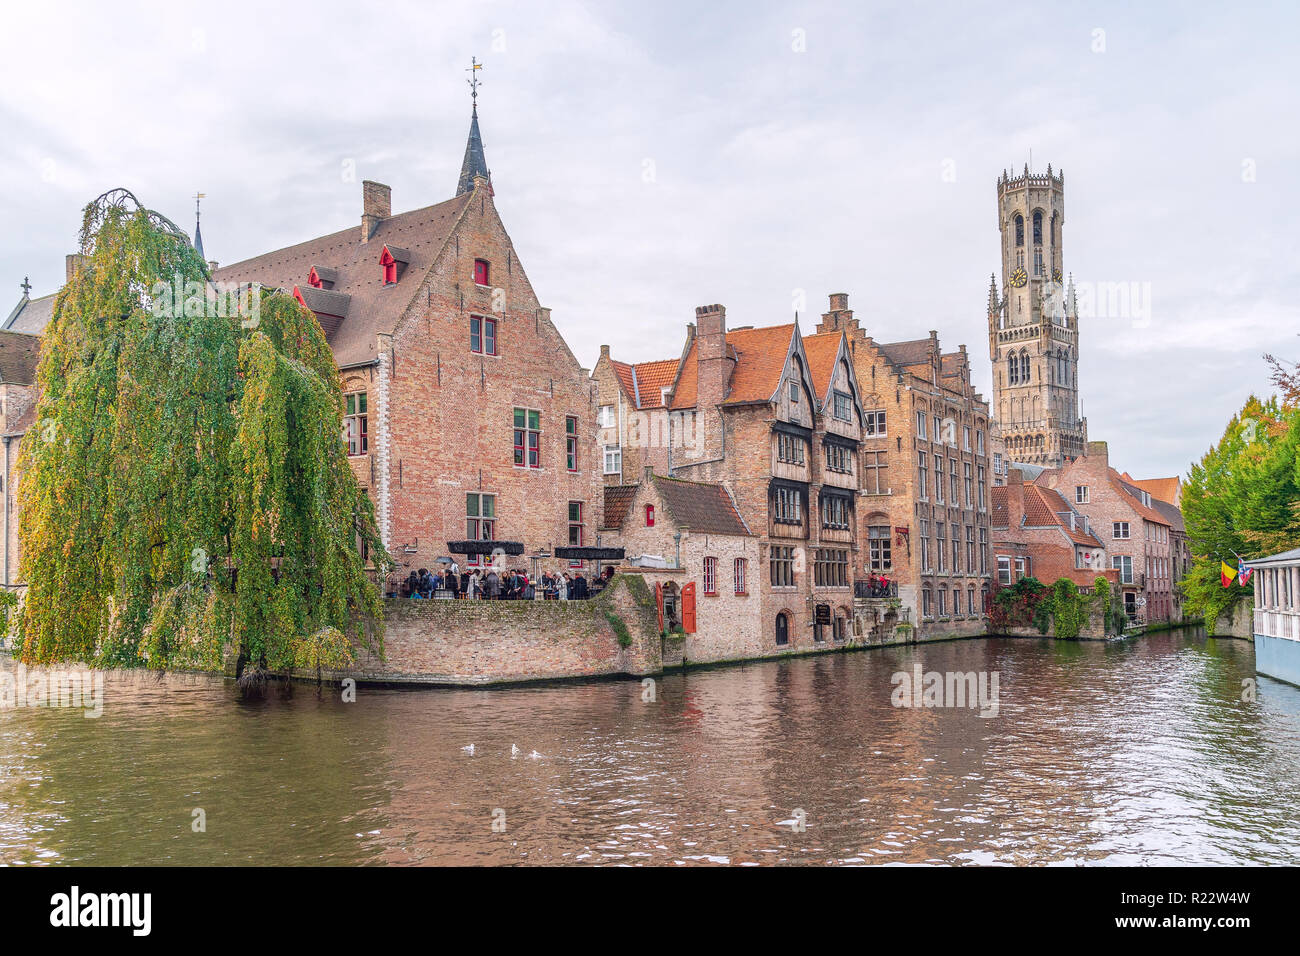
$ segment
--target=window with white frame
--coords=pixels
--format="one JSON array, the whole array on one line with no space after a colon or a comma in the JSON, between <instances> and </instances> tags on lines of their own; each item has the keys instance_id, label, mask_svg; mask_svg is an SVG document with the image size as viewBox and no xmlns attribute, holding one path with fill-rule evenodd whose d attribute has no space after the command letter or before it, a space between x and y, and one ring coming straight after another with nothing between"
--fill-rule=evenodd
<instances>
[{"instance_id":1,"label":"window with white frame","mask_svg":"<svg viewBox=\"0 0 1300 956\"><path fill-rule=\"evenodd\" d=\"M605 445L603 450L604 454L604 461L603 474L620 474L622 469L621 464L621 445Z\"/></svg>"},{"instance_id":2,"label":"window with white frame","mask_svg":"<svg viewBox=\"0 0 1300 956\"><path fill-rule=\"evenodd\" d=\"M747 593L747 558L736 558L733 565L734 585L734 593L738 595L743 595Z\"/></svg>"},{"instance_id":3,"label":"window with white frame","mask_svg":"<svg viewBox=\"0 0 1300 956\"><path fill-rule=\"evenodd\" d=\"M1113 524L1113 538L1118 539L1129 539L1130 535L1130 527L1129 522L1114 521Z\"/></svg>"},{"instance_id":4,"label":"window with white frame","mask_svg":"<svg viewBox=\"0 0 1300 956\"><path fill-rule=\"evenodd\" d=\"M1088 503L1090 499L1089 491L1089 487L1085 485L1080 485L1075 487L1075 491L1076 503Z\"/></svg>"},{"instance_id":5,"label":"window with white frame","mask_svg":"<svg viewBox=\"0 0 1300 956\"><path fill-rule=\"evenodd\" d=\"M872 410L866 412L864 418L865 434L870 437L879 437L887 434L886 423L886 414L884 410Z\"/></svg>"},{"instance_id":6,"label":"window with white frame","mask_svg":"<svg viewBox=\"0 0 1300 956\"><path fill-rule=\"evenodd\" d=\"M717 557L707 556L703 560L703 586L704 594L709 595L717 595Z\"/></svg>"},{"instance_id":7,"label":"window with white frame","mask_svg":"<svg viewBox=\"0 0 1300 956\"><path fill-rule=\"evenodd\" d=\"M616 423L616 410L614 404L600 406L598 414L598 423L600 427L605 428L614 427Z\"/></svg>"}]
</instances>

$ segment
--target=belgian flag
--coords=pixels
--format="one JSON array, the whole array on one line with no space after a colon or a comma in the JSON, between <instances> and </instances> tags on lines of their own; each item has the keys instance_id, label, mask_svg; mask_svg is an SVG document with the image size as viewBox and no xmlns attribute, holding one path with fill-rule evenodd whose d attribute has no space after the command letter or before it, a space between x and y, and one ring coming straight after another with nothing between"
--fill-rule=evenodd
<instances>
[{"instance_id":1,"label":"belgian flag","mask_svg":"<svg viewBox=\"0 0 1300 956\"><path fill-rule=\"evenodd\" d=\"M1230 586L1237 574L1237 569L1221 560L1221 576L1222 586L1226 588Z\"/></svg>"}]
</instances>

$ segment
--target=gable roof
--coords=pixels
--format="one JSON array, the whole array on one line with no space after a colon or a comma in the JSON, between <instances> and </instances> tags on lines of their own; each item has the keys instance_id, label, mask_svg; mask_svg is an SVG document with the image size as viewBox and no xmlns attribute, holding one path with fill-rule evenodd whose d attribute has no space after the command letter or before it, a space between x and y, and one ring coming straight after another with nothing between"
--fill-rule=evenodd
<instances>
[{"instance_id":1,"label":"gable roof","mask_svg":"<svg viewBox=\"0 0 1300 956\"><path fill-rule=\"evenodd\" d=\"M828 397L837 359L844 336L842 330L805 336L802 340L809 367L809 372L819 402L824 402Z\"/></svg>"},{"instance_id":2,"label":"gable roof","mask_svg":"<svg viewBox=\"0 0 1300 956\"><path fill-rule=\"evenodd\" d=\"M639 485L634 483L629 485L605 485L604 490L604 505L601 530L616 530L620 528L630 505L636 495Z\"/></svg>"},{"instance_id":3,"label":"gable roof","mask_svg":"<svg viewBox=\"0 0 1300 956\"><path fill-rule=\"evenodd\" d=\"M1024 508L1023 527L1043 528L1050 527L1059 528L1069 540L1076 544L1103 549L1104 545L1094 531L1084 532L1079 524L1073 531L1061 514L1074 510L1056 490L1029 483L1022 484L1024 498ZM991 502L990 527L1009 530L1009 513L1008 504L1009 486L1004 485L991 488Z\"/></svg>"},{"instance_id":4,"label":"gable roof","mask_svg":"<svg viewBox=\"0 0 1300 956\"><path fill-rule=\"evenodd\" d=\"M921 364L929 364L932 340L928 337L921 339L892 343L875 343L891 364L900 367L906 367Z\"/></svg>"},{"instance_id":5,"label":"gable roof","mask_svg":"<svg viewBox=\"0 0 1300 956\"><path fill-rule=\"evenodd\" d=\"M726 334L728 352L736 361L723 405L733 405L768 401L776 394L794 338L796 326L792 323L778 326L729 330ZM681 366L681 371L670 407L675 410L694 407L698 402L698 336L692 343Z\"/></svg>"},{"instance_id":6,"label":"gable roof","mask_svg":"<svg viewBox=\"0 0 1300 956\"><path fill-rule=\"evenodd\" d=\"M3 330L36 335L41 335L52 318L56 295L53 293L31 300L24 295L10 313L3 326Z\"/></svg>"},{"instance_id":7,"label":"gable roof","mask_svg":"<svg viewBox=\"0 0 1300 956\"><path fill-rule=\"evenodd\" d=\"M663 389L672 387L680 363L678 359L661 360L632 364L611 359L610 363L622 389L634 408L641 409L664 407Z\"/></svg>"},{"instance_id":8,"label":"gable roof","mask_svg":"<svg viewBox=\"0 0 1300 956\"><path fill-rule=\"evenodd\" d=\"M0 331L0 382L11 384L31 385L35 383L36 369L39 361L40 339L37 335L10 331Z\"/></svg>"},{"instance_id":9,"label":"gable roof","mask_svg":"<svg viewBox=\"0 0 1300 956\"><path fill-rule=\"evenodd\" d=\"M1148 479L1133 479L1126 471L1121 477L1125 481L1149 493L1152 497L1171 504L1177 502L1180 489L1180 480L1178 476Z\"/></svg>"},{"instance_id":10,"label":"gable roof","mask_svg":"<svg viewBox=\"0 0 1300 956\"><path fill-rule=\"evenodd\" d=\"M1127 498L1128 504L1143 518L1155 523L1167 525L1171 524L1169 517L1153 507L1145 505L1141 499L1141 489L1123 480L1117 471L1113 468L1108 468L1108 473L1112 486Z\"/></svg>"},{"instance_id":11,"label":"gable roof","mask_svg":"<svg viewBox=\"0 0 1300 956\"><path fill-rule=\"evenodd\" d=\"M677 527L686 526L694 533L702 533L747 536L749 531L737 510L729 492L720 484L700 483L658 476L654 476L652 480L662 503Z\"/></svg>"},{"instance_id":12,"label":"gable roof","mask_svg":"<svg viewBox=\"0 0 1300 956\"><path fill-rule=\"evenodd\" d=\"M338 296L347 295L346 313L336 327L325 334L340 368L365 364L377 359L377 334L393 332L420 284L446 244L473 193L464 193L451 200L382 219L367 243L361 243L359 225L222 267L213 275L214 281L258 283L291 291L297 285L312 308L306 289L339 304ZM405 252L410 258L403 280L385 286L379 259L384 247ZM337 274L332 290L312 289L307 280L313 266L334 270Z\"/></svg>"}]
</instances>

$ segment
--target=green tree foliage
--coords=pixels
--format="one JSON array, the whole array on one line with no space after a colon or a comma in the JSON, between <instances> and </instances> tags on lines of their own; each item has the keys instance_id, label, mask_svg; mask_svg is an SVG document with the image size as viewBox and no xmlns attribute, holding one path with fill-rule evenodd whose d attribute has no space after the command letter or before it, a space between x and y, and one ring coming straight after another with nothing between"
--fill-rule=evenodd
<instances>
[{"instance_id":1,"label":"green tree foliage","mask_svg":"<svg viewBox=\"0 0 1300 956\"><path fill-rule=\"evenodd\" d=\"M382 615L379 589L365 574L364 548L383 578L389 567L368 500L352 476L341 443L341 384L316 316L283 293L257 290L236 315L211 307L207 268L177 228L119 190L87 206L81 237L84 266L59 294L42 344L35 423L21 446L19 499L23 579L28 583L17 644L29 664L73 660L116 666L217 667L228 651L260 671L292 668L300 642L331 627L362 645ZM184 291L164 310L157 308L163 287Z\"/></svg>"},{"instance_id":2,"label":"green tree foliage","mask_svg":"<svg viewBox=\"0 0 1300 956\"><path fill-rule=\"evenodd\" d=\"M1221 587L1220 560L1236 567L1236 556L1256 557L1295 547L1300 537L1300 409L1284 406L1275 397L1264 401L1252 396L1228 425L1221 439L1191 468L1183 489L1181 505L1194 562L1180 586L1186 597L1188 613L1202 615L1211 629L1220 614L1230 609L1243 595L1253 593L1253 586L1241 587L1235 580L1229 588Z\"/></svg>"}]
</instances>

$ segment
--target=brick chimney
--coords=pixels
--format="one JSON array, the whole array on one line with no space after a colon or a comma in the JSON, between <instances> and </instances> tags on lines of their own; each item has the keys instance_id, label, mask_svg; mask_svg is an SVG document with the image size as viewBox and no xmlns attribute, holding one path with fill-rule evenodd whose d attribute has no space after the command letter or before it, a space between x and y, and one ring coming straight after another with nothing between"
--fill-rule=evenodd
<instances>
[{"instance_id":1,"label":"brick chimney","mask_svg":"<svg viewBox=\"0 0 1300 956\"><path fill-rule=\"evenodd\" d=\"M1006 503L1008 527L1013 534L1021 526L1025 512L1024 501L1024 476L1021 470L1011 466L1007 469L1006 482Z\"/></svg>"},{"instance_id":2,"label":"brick chimney","mask_svg":"<svg viewBox=\"0 0 1300 956\"><path fill-rule=\"evenodd\" d=\"M848 305L848 293L831 293L829 297L829 311L822 315L822 321L816 326L816 334L845 330L852 339L855 333L860 333L859 324Z\"/></svg>"},{"instance_id":3,"label":"brick chimney","mask_svg":"<svg viewBox=\"0 0 1300 956\"><path fill-rule=\"evenodd\" d=\"M363 184L363 206L361 242L365 243L372 237L380 222L391 216L391 187L377 182L366 180Z\"/></svg>"},{"instance_id":4,"label":"brick chimney","mask_svg":"<svg viewBox=\"0 0 1300 956\"><path fill-rule=\"evenodd\" d=\"M78 252L73 254L68 254L65 258L65 282L71 282L75 275L85 267L86 263L86 257Z\"/></svg>"},{"instance_id":5,"label":"brick chimney","mask_svg":"<svg viewBox=\"0 0 1300 956\"><path fill-rule=\"evenodd\" d=\"M697 407L700 419L699 437L701 441L700 453L703 458L721 457L722 452L722 420L718 407L726 398L735 360L728 353L726 334L726 308L719 304L696 307L697 389Z\"/></svg>"}]
</instances>

